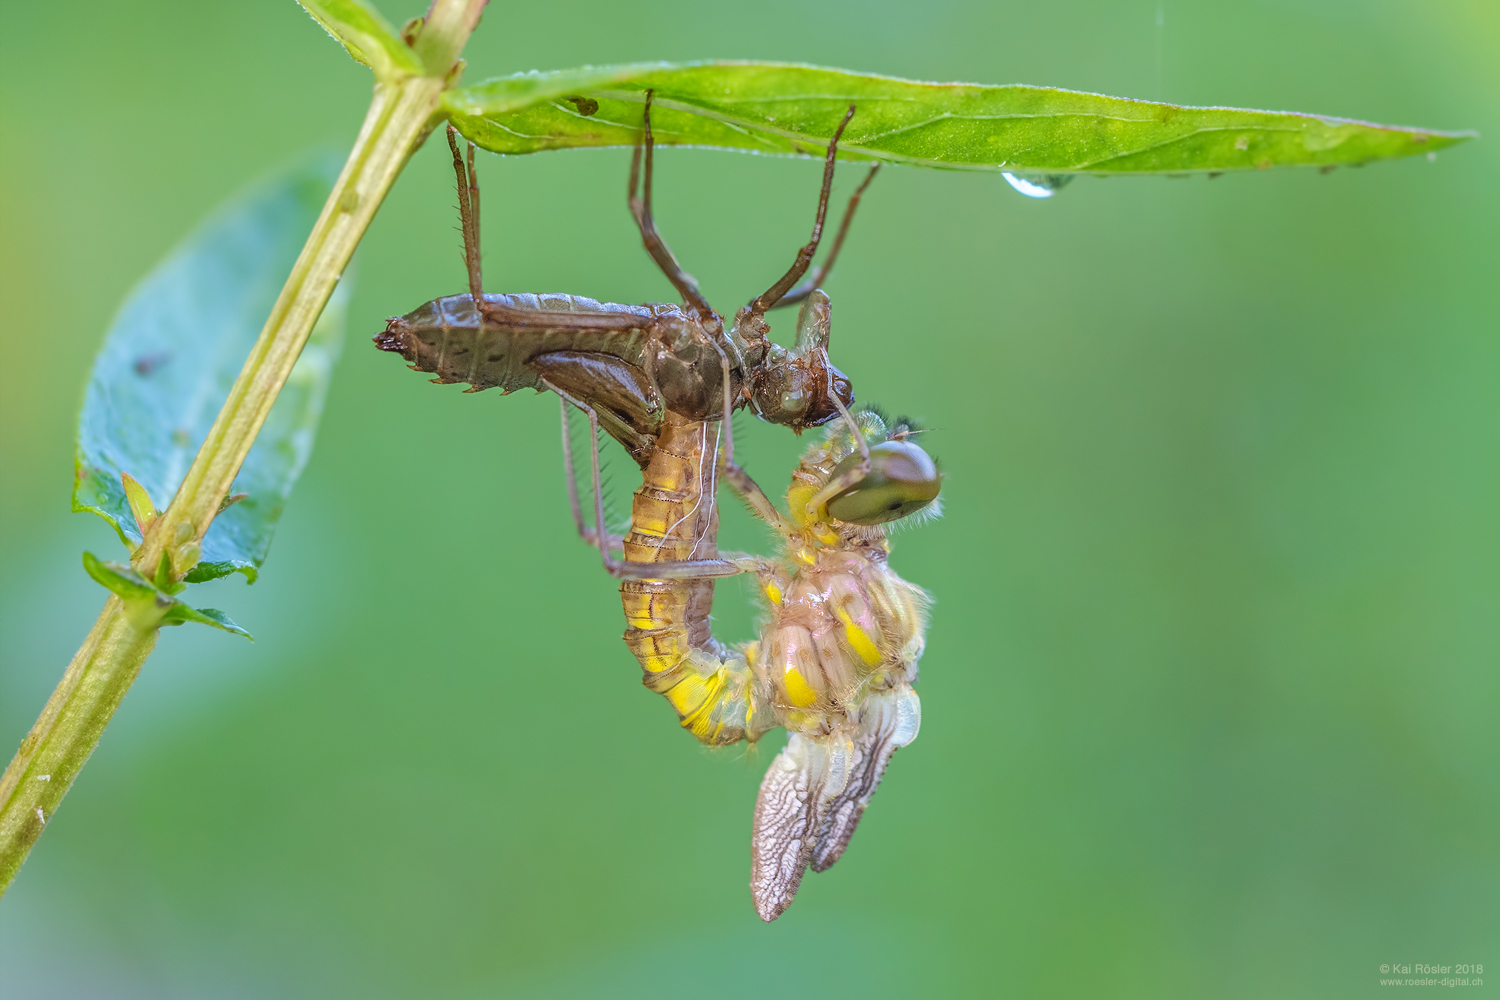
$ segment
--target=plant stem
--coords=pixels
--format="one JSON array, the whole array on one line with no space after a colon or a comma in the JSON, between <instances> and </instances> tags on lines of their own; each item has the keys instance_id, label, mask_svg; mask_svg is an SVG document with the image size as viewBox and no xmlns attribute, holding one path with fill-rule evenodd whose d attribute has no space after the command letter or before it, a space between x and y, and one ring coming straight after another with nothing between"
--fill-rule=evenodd
<instances>
[{"instance_id":1,"label":"plant stem","mask_svg":"<svg viewBox=\"0 0 1500 1000\"><path fill-rule=\"evenodd\" d=\"M180 579L196 562L203 537L357 245L405 163L438 121L440 94L453 80L455 63L484 6L484 0L433 0L415 47L426 73L377 81L374 96L353 150L227 399L169 507L152 524L131 562L149 578L166 552L175 578ZM157 640L157 624L129 615L122 599L111 595L95 625L0 780L0 894L10 882L90 754Z\"/></svg>"},{"instance_id":2,"label":"plant stem","mask_svg":"<svg viewBox=\"0 0 1500 1000\"><path fill-rule=\"evenodd\" d=\"M102 732L155 645L159 628L136 628L125 613L124 603L112 594L88 638L73 659L38 720L24 740L0 784L4 805L0 813L0 889L8 885L97 743Z\"/></svg>"}]
</instances>

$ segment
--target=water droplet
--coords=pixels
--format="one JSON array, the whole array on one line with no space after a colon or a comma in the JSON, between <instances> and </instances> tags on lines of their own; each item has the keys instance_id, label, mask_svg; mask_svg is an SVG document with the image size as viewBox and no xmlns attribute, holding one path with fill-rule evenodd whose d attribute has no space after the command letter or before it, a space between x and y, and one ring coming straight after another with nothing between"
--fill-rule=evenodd
<instances>
[{"instance_id":1,"label":"water droplet","mask_svg":"<svg viewBox=\"0 0 1500 1000\"><path fill-rule=\"evenodd\" d=\"M1072 181L1075 175L1069 174L1017 174L1003 171L1002 177L1019 193L1031 198L1043 199L1052 197L1057 191Z\"/></svg>"}]
</instances>

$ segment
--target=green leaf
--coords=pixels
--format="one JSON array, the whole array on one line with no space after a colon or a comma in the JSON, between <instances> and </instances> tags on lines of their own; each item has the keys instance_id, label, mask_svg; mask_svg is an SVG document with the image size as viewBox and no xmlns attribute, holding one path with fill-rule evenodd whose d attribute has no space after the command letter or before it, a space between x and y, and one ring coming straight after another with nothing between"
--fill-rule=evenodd
<instances>
[{"instance_id":1,"label":"green leaf","mask_svg":"<svg viewBox=\"0 0 1500 1000\"><path fill-rule=\"evenodd\" d=\"M929 167L1041 174L1164 174L1364 163L1436 151L1474 137L1475 133L1402 128L1316 115L1223 108L1193 108L1034 86L929 83L801 65L736 62L642 64L519 74L448 92L443 99L456 127L479 146L508 155L569 147L631 145L637 141L645 90L654 89L652 127L658 143L717 147L778 154L815 153L824 147L851 103L858 107L840 145L841 156Z\"/></svg>"},{"instance_id":2,"label":"green leaf","mask_svg":"<svg viewBox=\"0 0 1500 1000\"><path fill-rule=\"evenodd\" d=\"M171 626L194 622L242 635L253 641L253 636L218 609L193 609L144 578L129 565L101 560L87 551L83 556L83 564L87 573L96 581L120 597L136 616L151 616L141 623L144 627Z\"/></svg>"},{"instance_id":3,"label":"green leaf","mask_svg":"<svg viewBox=\"0 0 1500 1000\"><path fill-rule=\"evenodd\" d=\"M191 622L203 624L242 636L253 641L253 636L247 631L239 626L222 611L210 608L194 609L177 601L161 620L163 625L175 625Z\"/></svg>"},{"instance_id":4,"label":"green leaf","mask_svg":"<svg viewBox=\"0 0 1500 1000\"><path fill-rule=\"evenodd\" d=\"M158 513L147 491L127 472L122 472L121 477L123 491L139 532L144 533Z\"/></svg>"},{"instance_id":5,"label":"green leaf","mask_svg":"<svg viewBox=\"0 0 1500 1000\"><path fill-rule=\"evenodd\" d=\"M90 577L128 602L155 601L159 594L158 590L127 564L102 561L89 552L83 552L83 565Z\"/></svg>"},{"instance_id":6,"label":"green leaf","mask_svg":"<svg viewBox=\"0 0 1500 1000\"><path fill-rule=\"evenodd\" d=\"M164 505L175 493L254 342L330 190L340 160L322 157L279 174L223 207L193 233L132 292L113 323L94 365L79 421L73 508L97 513L113 525L129 547L142 539L122 484L122 473L132 477L147 496ZM330 302L230 490L248 495L217 516L202 542L202 559L186 579L195 583L240 571L252 582L270 547L275 524L309 455L332 367L341 346L347 280Z\"/></svg>"},{"instance_id":7,"label":"green leaf","mask_svg":"<svg viewBox=\"0 0 1500 1000\"><path fill-rule=\"evenodd\" d=\"M305 10L336 40L340 42L354 59L372 68L381 81L389 81L404 76L420 75L424 70L421 61L377 10L362 0L298 0Z\"/></svg>"}]
</instances>

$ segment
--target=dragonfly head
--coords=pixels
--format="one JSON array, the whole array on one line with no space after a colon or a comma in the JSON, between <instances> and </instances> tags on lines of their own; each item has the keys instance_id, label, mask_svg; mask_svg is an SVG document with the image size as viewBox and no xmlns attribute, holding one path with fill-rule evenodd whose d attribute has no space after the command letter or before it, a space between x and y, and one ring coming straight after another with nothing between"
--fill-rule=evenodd
<instances>
[{"instance_id":1,"label":"dragonfly head","mask_svg":"<svg viewBox=\"0 0 1500 1000\"><path fill-rule=\"evenodd\" d=\"M756 412L768 422L790 427L797 433L808 427L820 426L839 416L839 410L831 400L834 393L847 408L853 401L853 390L848 378L828 361L826 352L820 351L804 357L774 345L766 363L753 378L750 388Z\"/></svg>"},{"instance_id":2,"label":"dragonfly head","mask_svg":"<svg viewBox=\"0 0 1500 1000\"><path fill-rule=\"evenodd\" d=\"M808 427L820 426L839 416L839 407L832 401L835 394L847 409L853 404L853 391L848 378L830 363L827 351L831 326L831 308L828 297L820 290L815 290L806 299L799 315L795 344L791 350L773 345L752 381L750 388L756 411L768 422L788 426L798 433Z\"/></svg>"}]
</instances>

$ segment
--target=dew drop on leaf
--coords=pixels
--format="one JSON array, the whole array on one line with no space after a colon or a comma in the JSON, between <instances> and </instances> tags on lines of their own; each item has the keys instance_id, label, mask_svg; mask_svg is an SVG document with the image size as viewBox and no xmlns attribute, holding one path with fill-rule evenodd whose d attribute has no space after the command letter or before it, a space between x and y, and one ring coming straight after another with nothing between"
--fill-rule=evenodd
<instances>
[{"instance_id":1,"label":"dew drop on leaf","mask_svg":"<svg viewBox=\"0 0 1500 1000\"><path fill-rule=\"evenodd\" d=\"M1030 198L1043 199L1052 197L1056 192L1073 180L1074 174L1017 174L1003 171L1002 176L1018 192Z\"/></svg>"}]
</instances>

